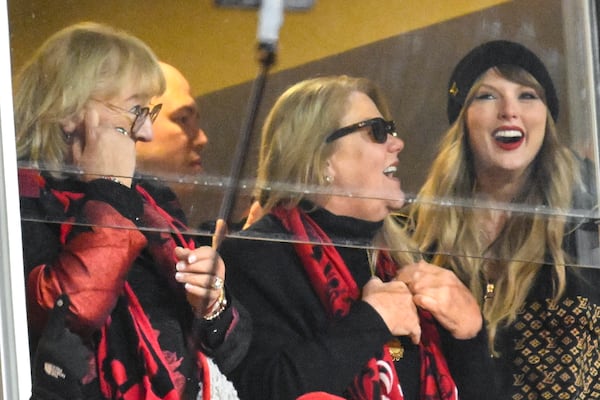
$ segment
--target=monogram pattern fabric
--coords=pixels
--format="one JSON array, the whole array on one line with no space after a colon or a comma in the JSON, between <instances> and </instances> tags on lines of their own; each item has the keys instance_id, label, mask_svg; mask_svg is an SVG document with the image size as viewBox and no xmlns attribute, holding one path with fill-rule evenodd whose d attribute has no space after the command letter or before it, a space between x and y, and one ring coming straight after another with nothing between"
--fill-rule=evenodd
<instances>
[{"instance_id":1,"label":"monogram pattern fabric","mask_svg":"<svg viewBox=\"0 0 600 400\"><path fill-rule=\"evenodd\" d=\"M513 361L512 400L539 399L591 399L600 398L600 306L590 303L587 297L576 296L562 299L557 305L548 300L544 303L539 301L529 302L520 311L512 327L514 336L512 343L514 354Z\"/></svg>"}]
</instances>

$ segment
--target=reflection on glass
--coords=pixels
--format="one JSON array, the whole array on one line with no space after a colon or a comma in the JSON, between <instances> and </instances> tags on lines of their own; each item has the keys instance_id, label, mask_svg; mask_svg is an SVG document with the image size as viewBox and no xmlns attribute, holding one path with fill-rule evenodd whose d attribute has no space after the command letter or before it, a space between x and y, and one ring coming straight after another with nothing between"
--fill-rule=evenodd
<instances>
[{"instance_id":1,"label":"reflection on glass","mask_svg":"<svg viewBox=\"0 0 600 400\"><path fill-rule=\"evenodd\" d=\"M592 58L587 48L580 48L583 26L575 39L563 35L579 23L563 26L563 17L574 14L583 2L536 1L528 2L489 2L489 8L459 16L450 13L417 29L405 30L403 20L414 20L401 5L366 13L345 6L328 10L320 4L304 14L287 15L280 47L282 63L304 41L314 47L300 63L274 73L267 86L258 120L260 125L276 97L292 84L307 77L347 73L376 80L390 100L390 117L395 120L400 138L406 143L397 170L407 202L397 213L397 222L410 222L410 212L430 213L426 223L417 223L415 234L425 258L445 266L453 266L463 281L471 287L488 319L497 321L495 350L500 363L513 358L519 362L521 355L511 353L501 339L533 334L544 346L524 349L532 354L522 363L527 366L548 349L561 349L557 341L578 343L577 365L566 356L557 357L557 364L537 374L560 390L572 387L583 399L600 390L590 381L598 355L597 300L588 285L597 283L596 268L599 264L596 197L597 165L594 131L581 121L594 120L589 104L594 90L581 81L582 61ZM132 28L128 12L107 7L113 25L132 29L162 57L182 70L171 73L185 102L168 107L169 90L162 95L163 108L154 124L154 142L137 142L138 159L135 172L111 172L114 179L152 185L169 186L177 195L188 225L176 228L140 222L136 228L146 236L181 232L199 243L210 244L219 207L231 180L227 176L250 86L246 81L255 72L253 57L215 57L202 46L210 42L225 52L255 34L255 27L244 32L236 10L181 6L177 32L173 34L161 16L148 15ZM474 46L492 39L508 39L525 45L541 59L555 88L560 111L555 131L562 150L548 158L549 168L530 172L538 175L523 186L532 191L504 197L483 196L483 187L467 181L460 192L441 192L442 184L435 184L432 193L422 191L448 123L446 116L447 82L456 63ZM26 2L10 2L14 71L32 53L32 44L41 43L60 21L104 19L106 10L82 6L63 17L64 4L40 9ZM238 201L229 225L229 238L275 243L282 242L320 244L314 237L300 241L288 232L239 231L255 198L259 131L257 127L237 196ZM350 198L398 200L395 196L335 188L324 184L300 185L285 178L259 183L260 190L300 197L304 195L333 195ZM58 230L68 221L73 230L130 228L124 220L69 220L70 216L21 209L23 225L41 221ZM209 32L184 29L198 8L219 28L236 26L236 39L224 43ZM374 245L343 233L331 237L332 243L343 249L381 249L413 256L418 254L390 243ZM62 165L51 166L22 161L19 167L39 170L44 175L67 175L81 180L82 170ZM564 334L555 329L555 314L581 314L589 324ZM505 129L495 137L506 149L521 146L528 137L514 129ZM583 366L577 379L568 372L566 385L559 382L558 364ZM364 26L374 38L369 42L348 45L348 26L353 27L353 37L359 37ZM509 78L539 93L539 87L501 70L497 79ZM531 289L512 291L502 274L507 264L514 271L511 285ZM469 171L467 167L445 166L442 179ZM536 378L516 370L514 381L506 382L505 388ZM469 104L493 102L494 93L479 92ZM208 88L197 83L232 74L234 78ZM386 26L395 26L393 33L375 37ZM541 293L538 299L523 299L524 293ZM86 179L108 175L88 170ZM549 194L535 194L538 187L551 187ZM330 46L336 50L326 54L316 51ZM323 12L333 13L324 20L339 22L323 24ZM537 319L540 308L547 312L544 320ZM537 324L545 328L532 333L530 327ZM335 28L343 27L343 36L336 36ZM169 82L169 66L162 67ZM143 105L154 104L157 98L148 99ZM519 325L524 318L534 322ZM442 1L435 7L446 10ZM358 23L351 14L361 15ZM574 155L562 145L577 151ZM561 293L561 281L567 284Z\"/></svg>"}]
</instances>

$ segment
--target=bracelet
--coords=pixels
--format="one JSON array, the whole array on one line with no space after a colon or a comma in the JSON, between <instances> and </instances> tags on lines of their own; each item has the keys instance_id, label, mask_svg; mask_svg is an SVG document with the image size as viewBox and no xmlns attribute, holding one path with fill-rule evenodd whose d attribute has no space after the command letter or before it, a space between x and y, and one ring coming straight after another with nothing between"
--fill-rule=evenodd
<instances>
[{"instance_id":1,"label":"bracelet","mask_svg":"<svg viewBox=\"0 0 600 400\"><path fill-rule=\"evenodd\" d=\"M218 298L212 307L212 311L207 315L203 315L203 319L207 321L211 321L219 317L227 307L228 303L225 294L225 289L223 288Z\"/></svg>"}]
</instances>

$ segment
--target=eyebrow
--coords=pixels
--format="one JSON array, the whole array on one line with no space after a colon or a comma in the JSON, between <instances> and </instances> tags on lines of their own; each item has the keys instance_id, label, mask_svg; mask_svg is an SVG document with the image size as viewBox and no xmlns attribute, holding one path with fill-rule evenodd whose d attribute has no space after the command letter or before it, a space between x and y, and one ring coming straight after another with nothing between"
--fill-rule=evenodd
<instances>
[{"instance_id":1,"label":"eyebrow","mask_svg":"<svg viewBox=\"0 0 600 400\"><path fill-rule=\"evenodd\" d=\"M487 88L489 89L498 91L499 89L491 84L483 83L481 83L477 90L479 90L483 88ZM516 82L509 80L511 83L516 85L521 88L525 88L530 89L536 91L535 87L529 85Z\"/></svg>"},{"instance_id":2,"label":"eyebrow","mask_svg":"<svg viewBox=\"0 0 600 400\"><path fill-rule=\"evenodd\" d=\"M481 83L477 89L477 91L478 91L482 89L487 89L498 90L497 87L490 84L482 83L482 85Z\"/></svg>"},{"instance_id":3,"label":"eyebrow","mask_svg":"<svg viewBox=\"0 0 600 400\"><path fill-rule=\"evenodd\" d=\"M185 105L173 110L172 114L176 114L181 112L198 113L198 108L193 106L187 105Z\"/></svg>"},{"instance_id":4,"label":"eyebrow","mask_svg":"<svg viewBox=\"0 0 600 400\"><path fill-rule=\"evenodd\" d=\"M148 97L140 93L135 93L123 100L126 102L132 101L140 103L142 98L146 98ZM147 101L150 101L152 99L147 99Z\"/></svg>"}]
</instances>

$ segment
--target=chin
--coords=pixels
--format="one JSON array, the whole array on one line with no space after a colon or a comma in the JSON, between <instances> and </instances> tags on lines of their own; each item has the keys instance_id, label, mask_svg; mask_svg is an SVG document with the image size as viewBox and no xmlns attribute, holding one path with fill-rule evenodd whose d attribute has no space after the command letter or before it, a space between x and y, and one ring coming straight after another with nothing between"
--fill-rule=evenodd
<instances>
[{"instance_id":1,"label":"chin","mask_svg":"<svg viewBox=\"0 0 600 400\"><path fill-rule=\"evenodd\" d=\"M194 178L203 172L203 168L200 166L189 166L185 167L179 168L177 170L176 176L178 176L186 178Z\"/></svg>"},{"instance_id":2,"label":"chin","mask_svg":"<svg viewBox=\"0 0 600 400\"><path fill-rule=\"evenodd\" d=\"M397 192L393 194L391 194L387 196L388 201L387 202L388 208L393 210L401 208L405 205L405 196L404 192L400 190L400 191Z\"/></svg>"},{"instance_id":3,"label":"chin","mask_svg":"<svg viewBox=\"0 0 600 400\"><path fill-rule=\"evenodd\" d=\"M196 164L198 165L194 165L190 170L190 173L196 175L204 172L204 167L203 169L202 165Z\"/></svg>"},{"instance_id":4,"label":"chin","mask_svg":"<svg viewBox=\"0 0 600 400\"><path fill-rule=\"evenodd\" d=\"M404 199L400 199L402 200L399 200L392 202L389 203L388 208L389 210L394 211L401 209L406 203Z\"/></svg>"}]
</instances>

